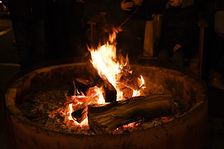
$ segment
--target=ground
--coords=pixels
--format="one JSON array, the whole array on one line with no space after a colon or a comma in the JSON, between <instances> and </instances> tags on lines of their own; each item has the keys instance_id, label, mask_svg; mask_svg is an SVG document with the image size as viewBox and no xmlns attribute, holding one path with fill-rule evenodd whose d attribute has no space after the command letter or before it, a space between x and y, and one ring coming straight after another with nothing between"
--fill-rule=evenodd
<instances>
[{"instance_id":1,"label":"ground","mask_svg":"<svg viewBox=\"0 0 224 149\"><path fill-rule=\"evenodd\" d=\"M0 148L3 149L7 149L6 145L4 143L4 136L3 132L4 128L3 124L5 111L4 106L4 94L7 87L8 82L18 73L20 72L20 66L18 63L19 60L16 49L15 44L12 27L11 25L11 21L7 19L0 19L0 110L1 108L0 115ZM208 86L209 104L209 120L208 118L209 126L209 142L210 146L207 148L218 149L223 149L224 147L224 142L223 144L224 136L224 113L223 106L221 102L222 99L224 99L224 90L221 90L214 88Z\"/></svg>"}]
</instances>

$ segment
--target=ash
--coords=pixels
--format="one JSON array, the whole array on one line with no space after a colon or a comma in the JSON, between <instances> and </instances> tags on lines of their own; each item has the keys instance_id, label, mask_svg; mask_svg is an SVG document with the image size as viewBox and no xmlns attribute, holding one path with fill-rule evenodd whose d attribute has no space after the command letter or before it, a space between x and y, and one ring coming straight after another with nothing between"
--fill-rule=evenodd
<instances>
[{"instance_id":1,"label":"ash","mask_svg":"<svg viewBox=\"0 0 224 149\"><path fill-rule=\"evenodd\" d=\"M67 102L66 101L65 91L63 87L62 89L49 90L36 92L31 92L27 94L27 95L23 97L23 102L19 105L18 106L24 115L26 117L36 125L40 126L40 127L59 132L64 133L80 134L91 135L94 133L89 130L85 129L81 129L73 126L69 126L67 122L65 122L65 117L57 113L57 111L61 109L62 107L66 107L63 105Z\"/></svg>"}]
</instances>

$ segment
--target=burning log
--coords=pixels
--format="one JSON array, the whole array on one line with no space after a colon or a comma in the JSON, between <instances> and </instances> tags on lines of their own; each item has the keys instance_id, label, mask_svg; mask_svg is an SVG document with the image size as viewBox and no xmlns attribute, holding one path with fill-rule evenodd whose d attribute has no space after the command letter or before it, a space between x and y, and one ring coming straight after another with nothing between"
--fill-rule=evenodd
<instances>
[{"instance_id":1,"label":"burning log","mask_svg":"<svg viewBox=\"0 0 224 149\"><path fill-rule=\"evenodd\" d=\"M87 90L91 87L95 85L94 83L88 80L84 80L84 79L77 78L74 82L73 80L74 84L74 87L76 91L75 95L76 94L77 96L77 90L78 90L83 93L86 94Z\"/></svg>"},{"instance_id":2,"label":"burning log","mask_svg":"<svg viewBox=\"0 0 224 149\"><path fill-rule=\"evenodd\" d=\"M81 123L87 116L87 107L80 109L73 112L72 111L72 115L73 119L74 119L79 123Z\"/></svg>"},{"instance_id":3,"label":"burning log","mask_svg":"<svg viewBox=\"0 0 224 149\"><path fill-rule=\"evenodd\" d=\"M117 94L117 92L115 88L107 81L104 82L106 82L104 86L104 96L105 102L109 102L112 103L116 102Z\"/></svg>"},{"instance_id":4,"label":"burning log","mask_svg":"<svg viewBox=\"0 0 224 149\"><path fill-rule=\"evenodd\" d=\"M122 102L118 102L103 106L95 105L89 105L88 108L88 114L89 124L90 128L94 130L96 134L112 134L113 130L122 125L139 120L139 119L143 119L148 121L153 119L153 118L170 115L174 110L173 108L172 97L171 95L149 95L151 96L143 97L144 96L132 98Z\"/></svg>"},{"instance_id":5,"label":"burning log","mask_svg":"<svg viewBox=\"0 0 224 149\"><path fill-rule=\"evenodd\" d=\"M75 93L76 88L74 82L74 81L67 83L67 86L69 87L66 88L64 93L68 96L73 96Z\"/></svg>"},{"instance_id":6,"label":"burning log","mask_svg":"<svg viewBox=\"0 0 224 149\"><path fill-rule=\"evenodd\" d=\"M67 83L68 85L68 87L66 89L67 96L74 96L72 95L79 96L77 95L82 93L86 95L87 92L89 88L97 85L98 84L103 84L103 80L98 77L96 81L95 80L91 80L94 78L90 78L88 81L88 79L78 78L75 79L71 82Z\"/></svg>"}]
</instances>

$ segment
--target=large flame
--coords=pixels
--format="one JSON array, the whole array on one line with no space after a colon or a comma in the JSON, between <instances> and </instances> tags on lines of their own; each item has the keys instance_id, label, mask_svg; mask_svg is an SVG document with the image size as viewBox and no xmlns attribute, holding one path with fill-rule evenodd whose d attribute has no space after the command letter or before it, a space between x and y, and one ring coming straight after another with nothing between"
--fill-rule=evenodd
<instances>
[{"instance_id":1,"label":"large flame","mask_svg":"<svg viewBox=\"0 0 224 149\"><path fill-rule=\"evenodd\" d=\"M116 55L116 34L119 33L115 31L113 34L109 35L109 41L105 44L100 46L96 49L92 48L88 48L91 54L91 62L93 66L97 71L99 75L104 81L108 81L116 90L117 94L116 100L119 101L129 98L142 95L142 91L145 87L145 82L141 74L137 79L137 87L133 88L133 85L126 83L120 82L120 77L125 76L124 73L128 73L131 74L132 72L131 70L127 70L124 68L129 68L128 64L128 58L121 57L119 62ZM94 86L89 88L86 95L76 90L76 95L69 97L66 105L67 105L65 109L61 108L60 113L66 118L64 119L70 123L71 121L73 125L80 127L88 127L88 119L87 115L88 109L86 108L87 112L85 113L86 115L85 119L79 123L76 119L72 117L72 112L73 112L81 108L86 107L90 104L105 104L105 100L103 94L104 92L103 87ZM123 95L128 93L127 92L132 94L126 97Z\"/></svg>"},{"instance_id":2,"label":"large flame","mask_svg":"<svg viewBox=\"0 0 224 149\"><path fill-rule=\"evenodd\" d=\"M109 41L105 44L101 46L100 46L96 49L92 48L89 48L89 50L91 54L91 62L96 70L98 71L98 73L102 79L107 80L111 83L116 90L117 91L117 95L116 100L119 101L124 100L123 92L121 89L118 84L120 83L119 80L122 74L120 74L124 71L122 70L128 63L128 58L124 63L125 58L120 58L124 61L121 62L120 63L117 59L116 50L116 41L115 43L116 36L118 32L115 32L115 31L110 35L109 36ZM141 95L140 90L140 89L134 89L127 85L124 86L131 88L133 92L133 96L132 97ZM142 76L141 77L141 83L139 86L139 88L143 87L144 85L144 80Z\"/></svg>"},{"instance_id":3,"label":"large flame","mask_svg":"<svg viewBox=\"0 0 224 149\"><path fill-rule=\"evenodd\" d=\"M90 50L91 56L91 62L96 70L97 70L99 75L104 79L107 80L116 88L116 77L117 75L120 71L120 66L116 59L116 46L108 43L104 45L99 47L97 50Z\"/></svg>"}]
</instances>

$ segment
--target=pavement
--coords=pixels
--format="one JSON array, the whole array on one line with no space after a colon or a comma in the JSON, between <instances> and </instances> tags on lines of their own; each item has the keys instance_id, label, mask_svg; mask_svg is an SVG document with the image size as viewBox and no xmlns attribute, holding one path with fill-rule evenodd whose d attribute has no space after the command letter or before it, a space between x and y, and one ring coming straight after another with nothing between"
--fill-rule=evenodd
<instances>
[{"instance_id":1,"label":"pavement","mask_svg":"<svg viewBox=\"0 0 224 149\"><path fill-rule=\"evenodd\" d=\"M8 83L19 71L20 73L20 66L18 63L19 59L15 45L15 41L12 28L12 24L11 21L6 19L2 20L0 18L0 110L1 108L0 115L0 149L7 149L7 147L4 142L4 136L3 132L4 128L3 124L4 120L4 112L5 114L4 105L4 92L6 91ZM216 88L208 87L209 103L209 115L208 119L209 125L209 144L208 149L224 149L224 112L223 107L222 100L224 100L224 90L220 90Z\"/></svg>"}]
</instances>

